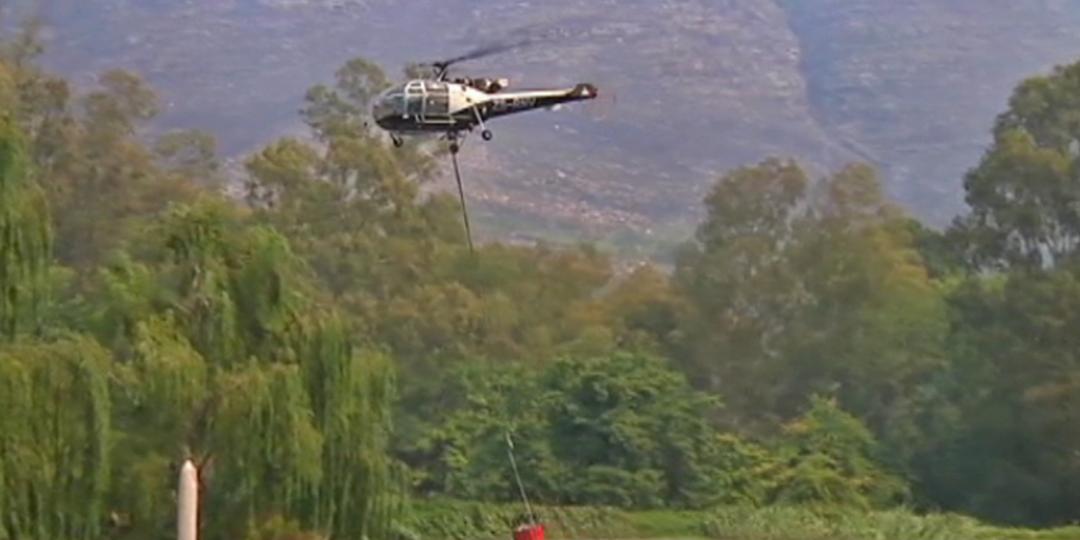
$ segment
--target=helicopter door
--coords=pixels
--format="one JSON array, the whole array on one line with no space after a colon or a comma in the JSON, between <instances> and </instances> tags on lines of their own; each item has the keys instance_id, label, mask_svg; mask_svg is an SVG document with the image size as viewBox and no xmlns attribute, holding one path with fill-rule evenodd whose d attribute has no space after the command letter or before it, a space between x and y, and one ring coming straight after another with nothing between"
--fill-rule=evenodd
<instances>
[{"instance_id":1,"label":"helicopter door","mask_svg":"<svg viewBox=\"0 0 1080 540\"><path fill-rule=\"evenodd\" d=\"M440 124L451 122L449 111L449 91L448 87L445 83L429 81L425 82L424 93L423 120L425 123Z\"/></svg>"},{"instance_id":2,"label":"helicopter door","mask_svg":"<svg viewBox=\"0 0 1080 540\"><path fill-rule=\"evenodd\" d=\"M405 87L405 115L421 121L423 116L424 94L423 85L421 81L414 81L409 83Z\"/></svg>"}]
</instances>

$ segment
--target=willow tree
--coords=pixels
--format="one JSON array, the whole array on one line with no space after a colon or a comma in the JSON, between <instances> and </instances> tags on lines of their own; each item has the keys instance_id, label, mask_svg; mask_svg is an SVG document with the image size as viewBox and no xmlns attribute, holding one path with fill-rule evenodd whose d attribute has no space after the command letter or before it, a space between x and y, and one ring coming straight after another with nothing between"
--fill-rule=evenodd
<instances>
[{"instance_id":1,"label":"willow tree","mask_svg":"<svg viewBox=\"0 0 1080 540\"><path fill-rule=\"evenodd\" d=\"M167 315L152 315L136 323L131 348L131 358L114 368L120 391L115 396L114 476L110 498L111 511L116 513L122 525L117 538L170 538L174 533L172 517L175 513L175 502L172 497L179 460L185 457L199 458L201 431L205 431L205 411L211 396L207 363L178 328L175 318Z\"/></svg>"},{"instance_id":2,"label":"willow tree","mask_svg":"<svg viewBox=\"0 0 1080 540\"><path fill-rule=\"evenodd\" d=\"M391 378L384 358L356 353L341 323L283 237L269 227L246 224L243 213L219 199L174 208L150 237L145 262L120 265L106 274L109 293L105 336L122 335L128 354L121 373L125 391L121 419L130 440L125 441L126 466L116 484L136 492L150 491L156 496L120 496L132 538L163 537L159 523L168 521L168 492L155 479L175 477L169 470L181 457L192 457L205 464L201 472L205 491L204 533L209 538L237 537L277 515L306 529L332 533L337 537L384 536L394 507L387 448Z\"/></svg>"},{"instance_id":3,"label":"willow tree","mask_svg":"<svg viewBox=\"0 0 1080 540\"><path fill-rule=\"evenodd\" d=\"M301 363L314 416L313 421L324 438L321 457L324 479L309 492L306 517L312 527L333 533L337 538L375 538L387 536L398 500L399 486L395 481L393 465L389 458L391 406L394 387L390 362L385 356L375 352L353 350L341 320L330 316L309 331L301 352Z\"/></svg>"},{"instance_id":4,"label":"willow tree","mask_svg":"<svg viewBox=\"0 0 1080 540\"><path fill-rule=\"evenodd\" d=\"M252 360L245 366L222 371L214 383L213 427L206 447L214 456L208 475L209 487L208 508L215 508L207 520L213 532L241 532L234 527L257 528L267 516L284 516L306 529L324 532L335 538L376 538L388 536L400 494L388 452L392 382L388 361L379 354L358 352L351 346L340 323L331 318L311 323L296 363Z\"/></svg>"},{"instance_id":5,"label":"willow tree","mask_svg":"<svg viewBox=\"0 0 1080 540\"><path fill-rule=\"evenodd\" d=\"M254 363L221 376L216 383L218 404L210 447L217 450L207 506L215 510L206 516L215 536L243 525L254 526L262 516L279 514L291 517L303 514L302 497L305 488L319 483L323 475L321 464L322 435L314 427L308 398L297 366L278 364L263 367Z\"/></svg>"},{"instance_id":6,"label":"willow tree","mask_svg":"<svg viewBox=\"0 0 1080 540\"><path fill-rule=\"evenodd\" d=\"M160 232L165 239L170 259L161 263L169 299L178 323L197 350L212 364L225 367L246 361L251 356L266 361L295 361L299 330L306 311L315 306L320 294L310 282L302 260L294 255L286 239L269 227L247 225L238 211L224 200L208 200L197 204L177 208L167 218Z\"/></svg>"},{"instance_id":7,"label":"willow tree","mask_svg":"<svg viewBox=\"0 0 1080 540\"><path fill-rule=\"evenodd\" d=\"M187 337L200 354L214 362L225 365L237 362L244 352L243 344L238 342L238 311L229 286L229 229L226 222L228 209L221 203L177 208L164 223L163 232L172 261L163 265L169 276L168 287L175 296L174 309Z\"/></svg>"},{"instance_id":8,"label":"willow tree","mask_svg":"<svg viewBox=\"0 0 1080 540\"><path fill-rule=\"evenodd\" d=\"M0 539L47 539L86 540L100 538L109 478L110 401L107 381L108 354L90 339L72 338L49 344L14 344L0 348L0 416Z\"/></svg>"},{"instance_id":9,"label":"willow tree","mask_svg":"<svg viewBox=\"0 0 1080 540\"><path fill-rule=\"evenodd\" d=\"M51 236L48 211L45 197L30 175L22 136L12 122L0 112L0 338L10 340L27 326L31 326L36 318L45 285L44 281L51 248Z\"/></svg>"}]
</instances>

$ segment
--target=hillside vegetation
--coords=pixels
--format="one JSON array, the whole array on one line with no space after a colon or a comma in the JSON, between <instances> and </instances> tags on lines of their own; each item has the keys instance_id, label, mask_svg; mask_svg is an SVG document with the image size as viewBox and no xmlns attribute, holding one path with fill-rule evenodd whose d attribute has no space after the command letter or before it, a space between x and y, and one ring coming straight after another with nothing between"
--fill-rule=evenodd
<instances>
[{"instance_id":1,"label":"hillside vegetation","mask_svg":"<svg viewBox=\"0 0 1080 540\"><path fill-rule=\"evenodd\" d=\"M190 0L183 2L135 0L54 0L36 3L51 31L46 63L86 87L100 71L119 67L139 70L163 93L163 107L154 127L209 129L218 136L225 156L238 159L282 135L304 133L295 113L310 83L329 78L338 66L357 54L375 60L394 76L405 62L436 60L537 29L560 30L557 41L460 66L466 74L509 77L515 85L531 87L594 81L614 103L579 106L499 121L493 143L475 145L465 155L478 216L500 220L497 237L551 237L566 228L595 238L630 234L638 244L683 239L703 216L700 203L717 172L778 155L793 157L819 174L858 159L877 166L887 192L915 216L942 227L964 209L958 179L990 142L986 134L1016 81L1074 58L1080 48L1080 4L1061 0L991 0L969 3L944 0L720 0L488 2L481 8L469 0L413 0L405 4L383 0ZM9 5L35 4L34 0L12 0Z\"/></svg>"},{"instance_id":2,"label":"hillside vegetation","mask_svg":"<svg viewBox=\"0 0 1080 540\"><path fill-rule=\"evenodd\" d=\"M510 437L529 493L539 505L563 508L583 528L612 526L621 534L779 540L809 533L842 538L1066 537L1075 530L1028 531L1000 527L1050 528L1074 523L1080 506L1080 356L1075 329L1080 322L1079 118L1080 63L1022 82L995 124L989 149L962 180L970 210L944 232L924 227L888 199L873 167L857 162L816 177L792 159L771 158L719 177L703 199L703 217L667 272L645 262L628 267L592 244L484 244L473 254L466 248L456 198L428 190L439 150L412 143L396 150L365 123L366 102L388 79L377 65L358 57L341 66L333 83L311 87L299 115L309 136L272 141L245 160L242 189L228 193L214 137L198 130L154 134L146 128L163 107L156 93L135 73L111 69L85 92L39 67L39 36L32 29L5 37L0 50L0 540L171 539L177 466L187 457L199 464L203 488L203 539L400 539L442 531L454 537L499 530L518 495L505 455Z\"/></svg>"}]
</instances>

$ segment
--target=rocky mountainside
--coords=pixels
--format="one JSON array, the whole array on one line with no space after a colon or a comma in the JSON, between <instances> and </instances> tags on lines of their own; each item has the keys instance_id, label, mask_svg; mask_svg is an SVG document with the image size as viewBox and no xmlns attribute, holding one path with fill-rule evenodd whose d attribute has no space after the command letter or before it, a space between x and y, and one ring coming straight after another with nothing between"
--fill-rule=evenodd
<instances>
[{"instance_id":1,"label":"rocky mountainside","mask_svg":"<svg viewBox=\"0 0 1080 540\"><path fill-rule=\"evenodd\" d=\"M48 64L83 83L110 66L135 68L159 88L168 107L159 124L163 127L196 127L215 132L227 154L238 157L277 136L299 131L296 111L306 87L329 79L338 65L355 55L373 59L395 74L405 62L444 57L492 40L505 39L523 26L563 28L566 38L555 45L529 48L471 63L468 72L509 77L517 84L530 86L590 81L617 96L614 104L593 104L499 120L492 143L471 142L466 151L473 203L499 233L532 235L567 229L602 234L628 229L636 235L683 233L696 218L701 196L720 171L772 155L793 156L820 170L854 160L869 160L882 170L892 194L922 218L941 225L962 208L961 176L978 158L995 116L1018 80L1080 57L1080 2L1065 0L593 0L494 0L482 3L458 0L52 0L34 5L50 26Z\"/></svg>"}]
</instances>

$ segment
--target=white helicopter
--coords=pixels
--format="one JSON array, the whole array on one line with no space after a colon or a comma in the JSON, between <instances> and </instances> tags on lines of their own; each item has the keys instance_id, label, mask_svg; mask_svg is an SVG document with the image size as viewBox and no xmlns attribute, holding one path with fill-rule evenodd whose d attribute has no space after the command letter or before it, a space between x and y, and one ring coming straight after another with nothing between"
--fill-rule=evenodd
<instances>
[{"instance_id":1,"label":"white helicopter","mask_svg":"<svg viewBox=\"0 0 1080 540\"><path fill-rule=\"evenodd\" d=\"M470 251L473 245L463 187L457 160L457 154L464 136L479 126L483 140L490 141L494 136L486 126L486 121L501 116L538 109L555 109L566 103L595 99L599 94L595 86L588 83L580 83L570 88L507 91L508 79L468 78L447 79L448 68L453 64L507 50L512 47L501 46L482 49L454 58L429 64L434 70L434 77L414 79L381 92L372 102L371 115L377 125L388 132L395 146L400 147L404 144L403 135L440 134L448 140L462 208L464 224Z\"/></svg>"},{"instance_id":2,"label":"white helicopter","mask_svg":"<svg viewBox=\"0 0 1080 540\"><path fill-rule=\"evenodd\" d=\"M508 79L467 78L447 79L447 70L451 65L497 52L492 49L483 49L449 60L429 64L436 69L434 77L415 79L385 90L374 99L371 112L375 123L390 134L395 146L401 147L404 135L442 133L450 142L451 153L457 153L457 141L463 133L480 127L483 140L491 140L493 135L484 122L505 115L539 109L553 109L565 103L593 99L598 96L598 89L590 83L580 83L571 88L506 91L509 83Z\"/></svg>"}]
</instances>

